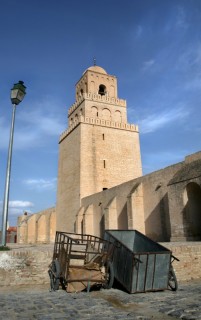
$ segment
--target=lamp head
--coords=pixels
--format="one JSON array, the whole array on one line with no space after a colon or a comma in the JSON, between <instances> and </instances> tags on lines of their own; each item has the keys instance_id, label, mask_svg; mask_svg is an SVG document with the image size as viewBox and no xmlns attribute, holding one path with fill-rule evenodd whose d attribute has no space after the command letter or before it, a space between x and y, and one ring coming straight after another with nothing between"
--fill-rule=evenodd
<instances>
[{"instance_id":1,"label":"lamp head","mask_svg":"<svg viewBox=\"0 0 201 320\"><path fill-rule=\"evenodd\" d=\"M23 81L19 81L16 85L15 83L13 87L11 90L11 100L12 104L18 105L23 99L26 93L25 91L26 87L25 88L24 83Z\"/></svg>"}]
</instances>

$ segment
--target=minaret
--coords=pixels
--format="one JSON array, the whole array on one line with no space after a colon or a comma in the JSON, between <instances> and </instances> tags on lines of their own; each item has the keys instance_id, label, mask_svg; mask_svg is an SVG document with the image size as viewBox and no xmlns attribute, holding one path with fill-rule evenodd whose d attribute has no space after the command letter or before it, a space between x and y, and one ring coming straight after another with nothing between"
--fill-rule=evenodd
<instances>
[{"instance_id":1,"label":"minaret","mask_svg":"<svg viewBox=\"0 0 201 320\"><path fill-rule=\"evenodd\" d=\"M57 209L57 231L65 231L74 232L75 217L78 212L80 207L81 199L87 196L115 186L122 183L138 177L142 175L142 171L140 151L138 126L127 123L127 116L126 101L118 98L117 87L117 77L108 74L102 67L94 65L86 70L76 85L76 92L75 103L69 108L68 115L68 129L61 135L60 140L58 178Z\"/></svg>"}]
</instances>

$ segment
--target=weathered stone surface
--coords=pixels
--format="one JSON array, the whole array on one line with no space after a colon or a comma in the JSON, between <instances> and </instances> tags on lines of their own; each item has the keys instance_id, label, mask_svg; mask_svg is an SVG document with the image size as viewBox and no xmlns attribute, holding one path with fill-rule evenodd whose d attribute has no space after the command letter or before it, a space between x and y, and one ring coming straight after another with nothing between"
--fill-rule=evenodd
<instances>
[{"instance_id":1,"label":"weathered stone surface","mask_svg":"<svg viewBox=\"0 0 201 320\"><path fill-rule=\"evenodd\" d=\"M22 245L12 244L12 251L0 252L0 287L5 286L27 285L32 284L34 285L39 284L49 284L48 267L52 260L53 250L53 245ZM178 281L185 281L193 279L201 279L201 242L192 242L187 244L186 242L181 243L175 242L177 243L160 243L169 249L180 261L175 261L173 264L177 277Z\"/></svg>"},{"instance_id":2,"label":"weathered stone surface","mask_svg":"<svg viewBox=\"0 0 201 320\"><path fill-rule=\"evenodd\" d=\"M96 319L107 320L123 319L142 320L173 320L177 319L192 320L201 320L201 281L197 282L187 282L180 284L178 292L173 292L168 290L164 291L138 294L129 294L118 289L103 290L97 291L68 294L62 290L55 292L49 292L48 287L44 285L42 286L34 286L18 287L12 288L12 292L9 288L0 289L0 318L20 320L23 319L52 320L56 319L85 320L92 320Z\"/></svg>"}]
</instances>

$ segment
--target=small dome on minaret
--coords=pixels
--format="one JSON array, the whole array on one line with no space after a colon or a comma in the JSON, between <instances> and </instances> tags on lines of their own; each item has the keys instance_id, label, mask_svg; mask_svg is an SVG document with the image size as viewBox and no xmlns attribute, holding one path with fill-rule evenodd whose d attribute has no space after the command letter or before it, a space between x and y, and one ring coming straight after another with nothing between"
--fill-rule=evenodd
<instances>
[{"instance_id":1,"label":"small dome on minaret","mask_svg":"<svg viewBox=\"0 0 201 320\"><path fill-rule=\"evenodd\" d=\"M107 73L102 67L95 65L90 67L86 70L85 70L83 74L87 71L89 70L92 71L104 74L108 74Z\"/></svg>"}]
</instances>

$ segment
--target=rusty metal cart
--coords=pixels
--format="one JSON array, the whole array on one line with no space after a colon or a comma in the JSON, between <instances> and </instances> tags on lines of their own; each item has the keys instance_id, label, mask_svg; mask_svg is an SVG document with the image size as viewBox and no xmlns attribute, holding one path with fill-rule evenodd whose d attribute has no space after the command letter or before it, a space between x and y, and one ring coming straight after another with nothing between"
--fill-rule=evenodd
<instances>
[{"instance_id":1,"label":"rusty metal cart","mask_svg":"<svg viewBox=\"0 0 201 320\"><path fill-rule=\"evenodd\" d=\"M95 236L62 232L56 232L55 242L54 247L53 258L48 271L50 278L50 282L51 290L58 290L60 285L69 292L74 292L81 291L85 289L89 290L92 285L99 285L105 288L111 288L114 280L114 276L112 260L114 249L114 240L112 243L108 241Z\"/></svg>"},{"instance_id":2,"label":"rusty metal cart","mask_svg":"<svg viewBox=\"0 0 201 320\"><path fill-rule=\"evenodd\" d=\"M176 291L178 287L176 276L173 269L172 264L173 261L178 259L172 255L172 252L158 243L153 241L141 233L136 230L105 230L104 239L116 243L116 245L113 257L114 278L130 293L164 290L169 288L174 291Z\"/></svg>"}]
</instances>

